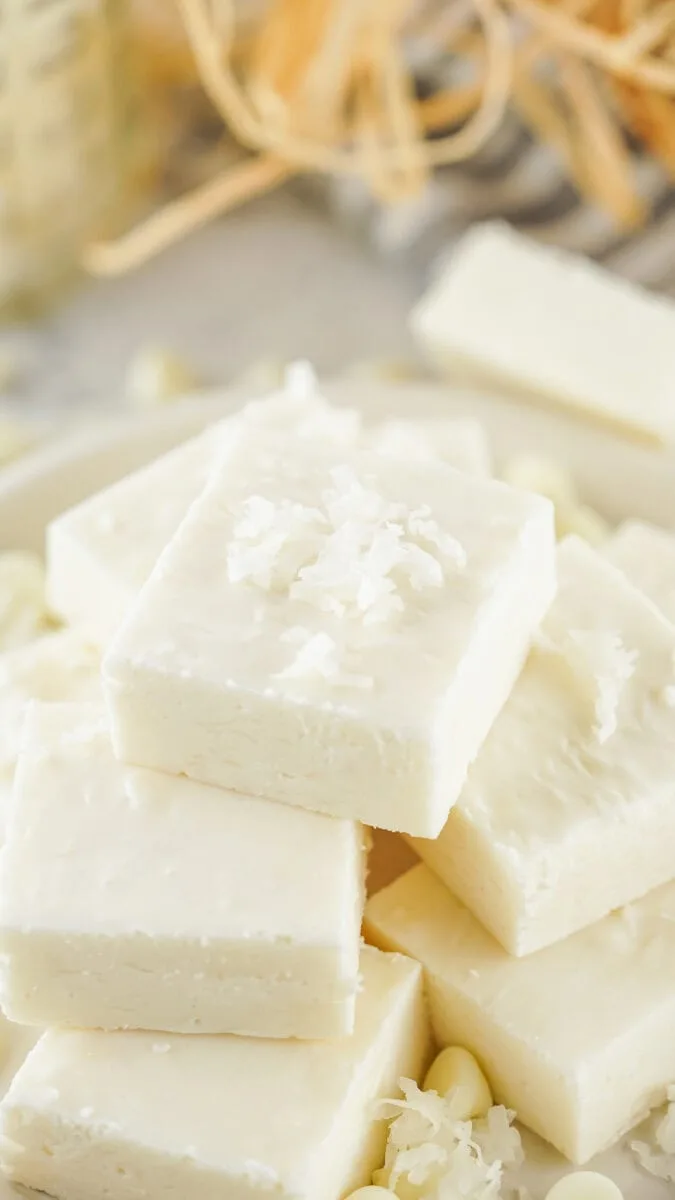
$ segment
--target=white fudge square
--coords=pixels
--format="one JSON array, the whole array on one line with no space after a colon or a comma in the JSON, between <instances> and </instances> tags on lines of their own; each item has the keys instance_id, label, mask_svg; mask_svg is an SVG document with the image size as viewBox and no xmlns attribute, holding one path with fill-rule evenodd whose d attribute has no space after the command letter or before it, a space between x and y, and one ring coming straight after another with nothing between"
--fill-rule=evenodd
<instances>
[{"instance_id":1,"label":"white fudge square","mask_svg":"<svg viewBox=\"0 0 675 1200\"><path fill-rule=\"evenodd\" d=\"M51 610L69 624L84 624L105 644L119 626L129 606L148 577L159 556L207 480L214 461L226 440L242 426L260 434L287 432L298 438L324 435L339 443L353 444L360 434L361 420L355 412L330 405L310 388L295 391L290 387L265 399L251 401L239 412L215 424L201 434L56 518L47 529L47 593Z\"/></svg>"},{"instance_id":2,"label":"white fudge square","mask_svg":"<svg viewBox=\"0 0 675 1200\"><path fill-rule=\"evenodd\" d=\"M47 594L51 610L67 623L84 626L104 645L119 626L131 602L149 575L160 553L177 528L190 505L205 485L219 441L221 426L216 426L54 519L47 531Z\"/></svg>"},{"instance_id":3,"label":"white fudge square","mask_svg":"<svg viewBox=\"0 0 675 1200\"><path fill-rule=\"evenodd\" d=\"M442 365L456 371L468 370L475 378L514 385L532 394L651 440L670 441L675 433L675 411L672 400L675 383L675 304L623 280L582 257L531 240L501 222L475 226L461 241L450 259L412 314L413 329Z\"/></svg>"},{"instance_id":4,"label":"white fudge square","mask_svg":"<svg viewBox=\"0 0 675 1200\"><path fill-rule=\"evenodd\" d=\"M79 630L62 630L0 655L0 829L4 829L7 805L12 785L26 708L31 700L54 701L102 701L100 678L100 652L87 634Z\"/></svg>"},{"instance_id":5,"label":"white fudge square","mask_svg":"<svg viewBox=\"0 0 675 1200\"><path fill-rule=\"evenodd\" d=\"M335 1042L300 1043L228 1037L159 1036L143 1033L47 1032L17 1075L2 1106L2 1165L11 1180L63 1200L150 1200L189 1196L191 1200L256 1200L273 1196L279 1200L338 1200L366 1182L383 1159L387 1124L378 1118L378 1101L396 1095L401 1076L418 1078L426 1064L429 1045L428 1021L423 1003L420 968L409 960L365 948L362 957L363 988L359 995L354 1036Z\"/></svg>"},{"instance_id":6,"label":"white fudge square","mask_svg":"<svg viewBox=\"0 0 675 1200\"><path fill-rule=\"evenodd\" d=\"M563 938L674 877L675 791L672 748L675 743L675 627L615 568L579 539L569 538L558 549L559 592L542 625L542 634L469 775L465 789L437 842L415 841L416 851L512 954L523 955Z\"/></svg>"},{"instance_id":7,"label":"white fudge square","mask_svg":"<svg viewBox=\"0 0 675 1200\"><path fill-rule=\"evenodd\" d=\"M613 1143L663 1101L675 1075L675 994L672 965L675 948L675 884L671 883L571 937L523 959L512 958L426 867L420 864L369 901L366 910L366 937L381 948L403 952L422 962L435 1037L440 1044L460 1044L474 1053L485 1069L496 1100L515 1110L519 1118L574 1162L583 1163Z\"/></svg>"},{"instance_id":8,"label":"white fudge square","mask_svg":"<svg viewBox=\"0 0 675 1200\"><path fill-rule=\"evenodd\" d=\"M432 837L439 833L484 737L508 695L555 587L552 506L543 499L433 463L405 463L371 454L332 452L319 443L291 450L286 443L264 446L245 438L229 454L169 545L104 659L103 674L117 755L123 760L380 827Z\"/></svg>"},{"instance_id":9,"label":"white fudge square","mask_svg":"<svg viewBox=\"0 0 675 1200\"><path fill-rule=\"evenodd\" d=\"M0 856L0 935L2 1004L7 1016L21 1024L103 1028L137 1028L310 1038L344 1035L353 1029L365 871L363 830L355 824L219 791L190 781L121 766L114 760L102 707L69 705L35 706L28 715L4 850Z\"/></svg>"},{"instance_id":10,"label":"white fudge square","mask_svg":"<svg viewBox=\"0 0 675 1200\"><path fill-rule=\"evenodd\" d=\"M380 453L422 460L433 458L474 474L490 474L490 452L483 429L477 421L453 419L389 421L363 432L359 415L354 410L336 408L314 395L295 397L284 393L250 403L237 415L218 423L202 434L56 518L49 526L47 540L47 592L51 610L70 625L85 624L103 645L110 640L190 506L203 489L223 441L239 421L263 433L288 431L295 437L323 436L348 447L362 441Z\"/></svg>"},{"instance_id":11,"label":"white fudge square","mask_svg":"<svg viewBox=\"0 0 675 1200\"><path fill-rule=\"evenodd\" d=\"M675 535L670 531L636 520L624 522L603 546L603 553L607 559L624 572L628 579L655 603L669 620L675 622Z\"/></svg>"}]
</instances>

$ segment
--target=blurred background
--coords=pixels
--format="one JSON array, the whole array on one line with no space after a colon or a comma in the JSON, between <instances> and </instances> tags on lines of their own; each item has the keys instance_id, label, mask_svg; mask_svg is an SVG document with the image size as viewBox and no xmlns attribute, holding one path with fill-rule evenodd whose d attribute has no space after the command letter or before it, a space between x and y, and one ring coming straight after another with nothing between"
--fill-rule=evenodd
<instances>
[{"instance_id":1,"label":"blurred background","mask_svg":"<svg viewBox=\"0 0 675 1200\"><path fill-rule=\"evenodd\" d=\"M329 373L346 367L402 375L422 370L406 319L433 266L470 222L499 215L545 241L582 251L645 285L675 293L675 202L671 181L675 158L675 6L668 0L84 0L0 0L0 413L97 409L254 376L272 386L284 362L301 355Z\"/></svg>"}]
</instances>

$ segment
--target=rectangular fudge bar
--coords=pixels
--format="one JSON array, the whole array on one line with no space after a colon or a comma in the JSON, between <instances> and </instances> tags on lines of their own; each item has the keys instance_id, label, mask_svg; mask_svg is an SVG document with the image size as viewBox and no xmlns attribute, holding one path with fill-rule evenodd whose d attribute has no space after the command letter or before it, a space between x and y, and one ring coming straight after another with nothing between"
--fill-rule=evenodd
<instances>
[{"instance_id":1,"label":"rectangular fudge bar","mask_svg":"<svg viewBox=\"0 0 675 1200\"><path fill-rule=\"evenodd\" d=\"M675 993L672 964L675 953L675 884L669 884L629 907L615 912L594 925L524 959L513 959L427 868L419 865L367 902L365 927L368 940L385 949L402 951L423 964L434 1033L440 1045L460 1044L475 1054L487 1072L496 1100L515 1110L519 1119L580 1165L611 1144L664 1100L675 1075Z\"/></svg>"},{"instance_id":2,"label":"rectangular fudge bar","mask_svg":"<svg viewBox=\"0 0 675 1200\"><path fill-rule=\"evenodd\" d=\"M106 643L121 623L130 603L149 575L160 553L177 528L189 506L204 486L220 439L222 426L217 425L56 518L47 530L47 593L51 610L67 623L86 625L102 644Z\"/></svg>"},{"instance_id":3,"label":"rectangular fudge bar","mask_svg":"<svg viewBox=\"0 0 675 1200\"><path fill-rule=\"evenodd\" d=\"M37 705L29 712L0 869L0 936L2 1005L9 1018L23 1024L235 1033L272 1037L318 1038L349 1034L353 1026L365 874L364 831L356 824L227 793L188 780L124 767L114 760L103 710L93 706Z\"/></svg>"},{"instance_id":4,"label":"rectangular fudge bar","mask_svg":"<svg viewBox=\"0 0 675 1200\"><path fill-rule=\"evenodd\" d=\"M675 627L615 568L578 538L567 538L558 550L559 590L524 670L471 770L461 796L437 842L414 841L418 854L512 954L524 955L563 938L674 877L675 781L672 764L675 741Z\"/></svg>"},{"instance_id":5,"label":"rectangular fudge bar","mask_svg":"<svg viewBox=\"0 0 675 1200\"><path fill-rule=\"evenodd\" d=\"M8 802L11 791L26 707L31 700L56 701L102 701L100 678L100 652L86 633L79 630L64 630L40 638L35 641L0 655L0 834L4 829Z\"/></svg>"},{"instance_id":6,"label":"rectangular fudge bar","mask_svg":"<svg viewBox=\"0 0 675 1200\"><path fill-rule=\"evenodd\" d=\"M603 545L603 555L623 572L631 582L655 603L669 620L675 622L675 535L670 531L636 520L632 520L624 523Z\"/></svg>"},{"instance_id":7,"label":"rectangular fudge bar","mask_svg":"<svg viewBox=\"0 0 675 1200\"><path fill-rule=\"evenodd\" d=\"M474 377L514 385L532 394L651 440L670 441L675 433L675 412L672 401L675 384L675 303L639 288L583 258L557 248L543 246L499 222L476 226L463 238L447 265L413 312L412 327L442 365L456 371L468 370Z\"/></svg>"},{"instance_id":8,"label":"rectangular fudge bar","mask_svg":"<svg viewBox=\"0 0 675 1200\"><path fill-rule=\"evenodd\" d=\"M386 1123L377 1120L377 1101L397 1094L401 1076L418 1078L427 1063L429 1035L418 964L366 948L362 955L363 988L359 995L355 1033L349 1040L315 1043L222 1037L55 1031L47 1032L15 1078L2 1107L2 1165L11 1180L63 1200L166 1200L185 1196L197 1200L338 1200L366 1182L385 1154Z\"/></svg>"},{"instance_id":9,"label":"rectangular fudge bar","mask_svg":"<svg viewBox=\"0 0 675 1200\"><path fill-rule=\"evenodd\" d=\"M222 464L165 551L105 657L103 675L117 755L123 760L381 827L430 837L439 833L483 739L509 693L555 586L552 505L543 499L433 463L411 463L307 443L295 449L244 437Z\"/></svg>"},{"instance_id":10,"label":"rectangular fudge bar","mask_svg":"<svg viewBox=\"0 0 675 1200\"><path fill-rule=\"evenodd\" d=\"M315 395L285 391L246 405L242 411L213 425L203 433L56 518L49 527L47 538L47 592L51 610L69 624L86 624L104 645L109 640L193 501L203 489L217 454L230 434L242 423L252 430L292 432L299 437L324 435L351 445L358 436L361 422L356 413L337 409Z\"/></svg>"},{"instance_id":11,"label":"rectangular fudge bar","mask_svg":"<svg viewBox=\"0 0 675 1200\"><path fill-rule=\"evenodd\" d=\"M51 610L70 624L87 624L103 645L109 641L190 506L203 489L221 444L237 419L266 432L293 432L294 437L328 437L332 443L355 445L361 438L380 453L424 460L434 458L473 474L490 474L490 456L486 437L479 423L471 420L389 421L363 433L357 412L332 406L317 396L295 397L283 394L250 403L236 417L224 420L197 437L61 515L48 527L47 586Z\"/></svg>"}]
</instances>

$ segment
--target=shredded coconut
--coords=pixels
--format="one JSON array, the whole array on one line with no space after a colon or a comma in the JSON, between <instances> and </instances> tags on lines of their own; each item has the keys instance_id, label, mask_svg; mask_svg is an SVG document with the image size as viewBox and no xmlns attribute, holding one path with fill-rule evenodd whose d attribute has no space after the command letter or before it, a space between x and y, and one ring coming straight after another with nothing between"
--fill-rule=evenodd
<instances>
[{"instance_id":1,"label":"shredded coconut","mask_svg":"<svg viewBox=\"0 0 675 1200\"><path fill-rule=\"evenodd\" d=\"M644 1142L636 1141L630 1144L644 1170L656 1177L675 1183L675 1086L670 1086L667 1093L668 1106L665 1114L657 1126L654 1137L656 1148Z\"/></svg>"},{"instance_id":2,"label":"shredded coconut","mask_svg":"<svg viewBox=\"0 0 675 1200\"><path fill-rule=\"evenodd\" d=\"M638 658L638 651L625 648L619 633L611 630L569 630L558 644L544 638L539 639L540 648L560 656L565 662L582 693L590 704L593 718L593 735L598 744L604 745L615 732L617 727L619 706L624 686L634 674Z\"/></svg>"},{"instance_id":3,"label":"shredded coconut","mask_svg":"<svg viewBox=\"0 0 675 1200\"><path fill-rule=\"evenodd\" d=\"M400 1084L405 1098L400 1101L387 1101L384 1107L385 1115L394 1118L390 1126L384 1168L376 1173L377 1183L406 1195L410 1184L419 1200L496 1200L500 1197L504 1168L519 1165L523 1158L520 1137L512 1125L514 1114L499 1105L491 1108L486 1117L473 1121L458 1121L453 1117L452 1094L444 1098L431 1091L422 1092L412 1080L403 1079Z\"/></svg>"},{"instance_id":4,"label":"shredded coconut","mask_svg":"<svg viewBox=\"0 0 675 1200\"><path fill-rule=\"evenodd\" d=\"M341 668L337 644L327 633L321 632L313 634L300 627L294 627L282 636L282 641L287 641L300 646L297 655L290 665L275 677L281 679L290 679L323 678L338 686L347 686L366 689L373 687L373 679L369 676L350 673Z\"/></svg>"},{"instance_id":5,"label":"shredded coconut","mask_svg":"<svg viewBox=\"0 0 675 1200\"><path fill-rule=\"evenodd\" d=\"M330 472L331 486L323 490L317 508L286 500L275 502L258 495L247 498L234 515L233 537L227 552L228 576L232 583L246 582L272 592L279 592L339 617L358 617L366 624L387 622L405 609L408 592L422 592L443 587L448 570L459 571L466 567L466 554L458 541L440 528L427 507L410 510L406 505L388 501L374 489L364 486L350 467L336 467Z\"/></svg>"}]
</instances>

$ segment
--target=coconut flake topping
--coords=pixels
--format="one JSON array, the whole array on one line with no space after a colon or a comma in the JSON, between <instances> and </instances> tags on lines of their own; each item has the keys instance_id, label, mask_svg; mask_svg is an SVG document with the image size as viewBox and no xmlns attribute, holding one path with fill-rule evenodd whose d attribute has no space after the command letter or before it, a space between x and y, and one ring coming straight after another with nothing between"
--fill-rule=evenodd
<instances>
[{"instance_id":1,"label":"coconut flake topping","mask_svg":"<svg viewBox=\"0 0 675 1200\"><path fill-rule=\"evenodd\" d=\"M675 1183L675 1087L670 1086L667 1093L668 1105L666 1113L656 1128L655 1135L656 1149L647 1143L639 1141L632 1142L631 1146L644 1170L656 1177Z\"/></svg>"},{"instance_id":2,"label":"coconut flake topping","mask_svg":"<svg viewBox=\"0 0 675 1200\"><path fill-rule=\"evenodd\" d=\"M594 739L600 745L605 744L617 729L619 707L625 684L634 676L639 654L625 647L620 634L612 630L589 630L568 630L558 644L544 637L539 639L540 650L558 655L565 663L581 693L589 705L592 714Z\"/></svg>"},{"instance_id":3,"label":"coconut flake topping","mask_svg":"<svg viewBox=\"0 0 675 1200\"><path fill-rule=\"evenodd\" d=\"M384 1168L376 1173L378 1181L395 1192L399 1183L408 1183L420 1190L416 1194L426 1200L499 1200L505 1168L519 1165L523 1158L520 1136L512 1126L514 1114L500 1106L493 1106L485 1117L473 1121L457 1121L453 1115L453 1094L443 1097L432 1091L421 1091L413 1081L405 1079L401 1081L404 1100L385 1102L385 1115L395 1117L390 1126Z\"/></svg>"},{"instance_id":4,"label":"coconut flake topping","mask_svg":"<svg viewBox=\"0 0 675 1200\"><path fill-rule=\"evenodd\" d=\"M387 622L406 608L406 598L411 591L419 593L444 586L447 572L463 570L467 555L459 542L440 528L427 505L410 510L405 504L391 502L359 481L353 469L346 466L330 470L331 486L323 490L316 508L288 500L272 501L256 494L246 499L235 514L233 537L227 552L228 576L231 582L252 584L266 591L285 594L335 616L360 618L365 624Z\"/></svg>"}]
</instances>

